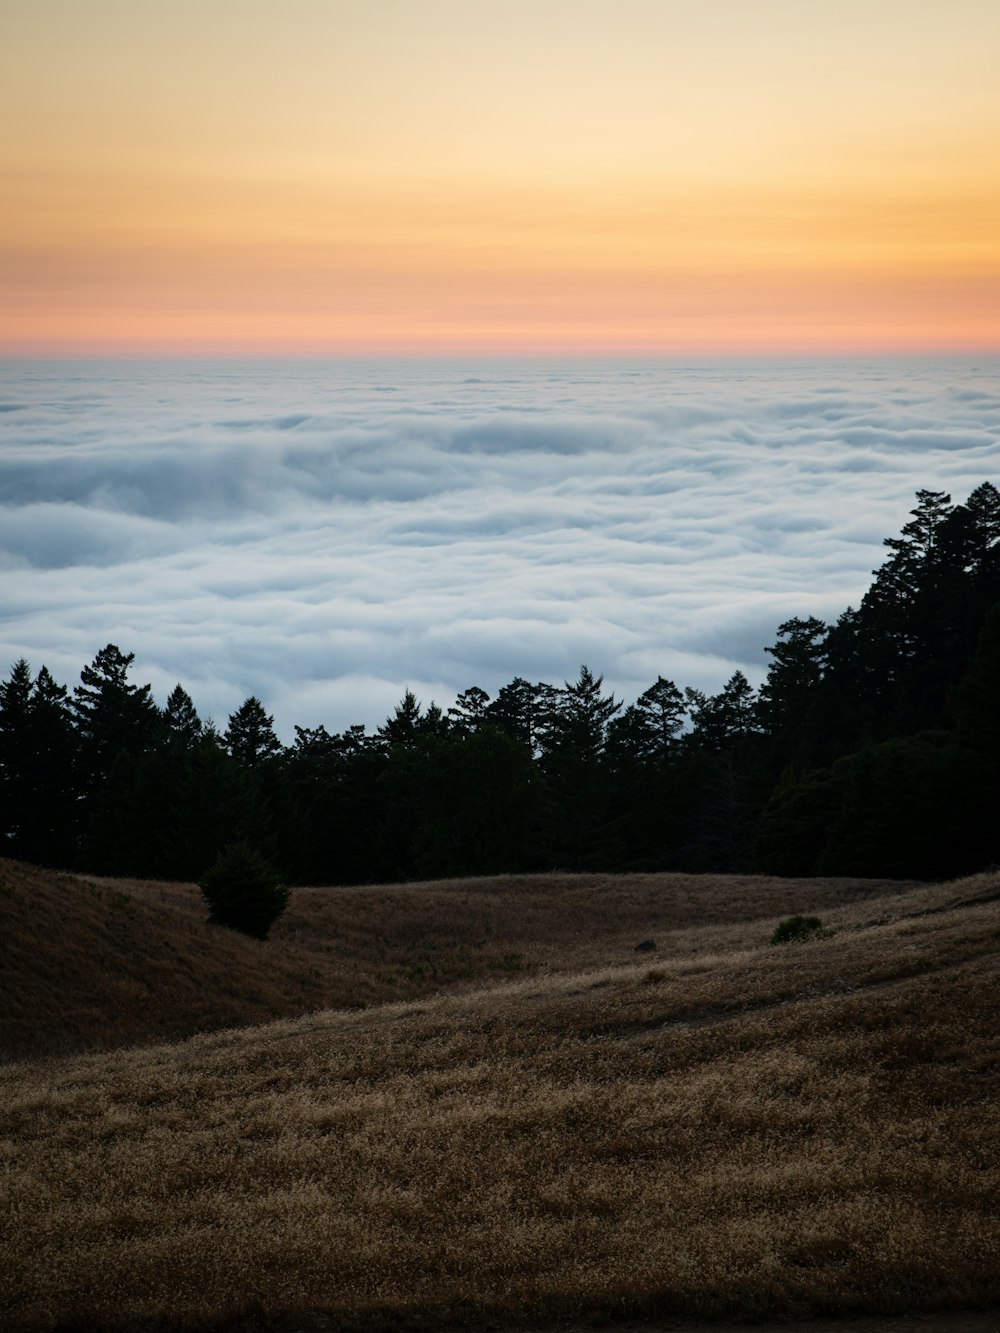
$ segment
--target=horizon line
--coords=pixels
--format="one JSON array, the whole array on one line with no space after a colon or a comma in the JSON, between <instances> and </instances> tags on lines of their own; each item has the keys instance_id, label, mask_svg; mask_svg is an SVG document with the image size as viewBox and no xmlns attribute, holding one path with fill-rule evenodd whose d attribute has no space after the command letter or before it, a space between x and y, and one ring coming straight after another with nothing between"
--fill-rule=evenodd
<instances>
[{"instance_id":1,"label":"horizon line","mask_svg":"<svg viewBox=\"0 0 1000 1333\"><path fill-rule=\"evenodd\" d=\"M367 351L363 352L306 350L205 349L201 350L144 349L27 351L10 352L0 349L0 365L80 363L192 363L363 364L548 363L599 364L615 363L676 364L826 363L963 361L1000 358L1000 344L971 346L829 349L777 348L766 350L711 350L700 348L683 351L645 349L593 351L558 349L515 350Z\"/></svg>"}]
</instances>

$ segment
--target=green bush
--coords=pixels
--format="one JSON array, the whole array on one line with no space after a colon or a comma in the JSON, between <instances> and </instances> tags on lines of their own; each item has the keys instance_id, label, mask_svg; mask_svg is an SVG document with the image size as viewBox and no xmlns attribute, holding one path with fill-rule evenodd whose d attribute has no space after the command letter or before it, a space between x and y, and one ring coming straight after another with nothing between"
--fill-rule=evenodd
<instances>
[{"instance_id":1,"label":"green bush","mask_svg":"<svg viewBox=\"0 0 1000 1333\"><path fill-rule=\"evenodd\" d=\"M265 939L271 926L287 907L289 893L268 861L245 842L236 842L226 847L203 877L200 887L210 908L209 923L223 925L259 939Z\"/></svg>"},{"instance_id":2,"label":"green bush","mask_svg":"<svg viewBox=\"0 0 1000 1333\"><path fill-rule=\"evenodd\" d=\"M791 941L808 939L827 932L823 932L821 920L814 916L795 915L784 920L777 926L772 936L770 943L776 945Z\"/></svg>"}]
</instances>

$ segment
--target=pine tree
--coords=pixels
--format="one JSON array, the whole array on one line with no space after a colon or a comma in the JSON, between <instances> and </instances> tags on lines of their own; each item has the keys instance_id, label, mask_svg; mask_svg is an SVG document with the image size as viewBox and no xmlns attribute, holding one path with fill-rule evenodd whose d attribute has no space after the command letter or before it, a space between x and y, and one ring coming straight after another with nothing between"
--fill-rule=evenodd
<instances>
[{"instance_id":1,"label":"pine tree","mask_svg":"<svg viewBox=\"0 0 1000 1333\"><path fill-rule=\"evenodd\" d=\"M703 692L688 687L686 694L692 720L691 744L713 751L721 751L757 731L756 704L755 693L744 673L737 669L719 694L707 697Z\"/></svg>"},{"instance_id":2,"label":"pine tree","mask_svg":"<svg viewBox=\"0 0 1000 1333\"><path fill-rule=\"evenodd\" d=\"M540 767L552 796L557 826L553 847L562 864L583 869L603 869L613 860L618 821L611 790L611 775L605 756L609 725L622 706L612 695L602 693L603 677L594 675L585 664L576 682L564 682L564 687L555 694L554 705L542 737Z\"/></svg>"},{"instance_id":3,"label":"pine tree","mask_svg":"<svg viewBox=\"0 0 1000 1333\"><path fill-rule=\"evenodd\" d=\"M486 719L504 733L528 746L534 754L542 748L554 711L558 692L545 683L533 684L521 677L517 677L499 690L496 698L486 706Z\"/></svg>"},{"instance_id":4,"label":"pine tree","mask_svg":"<svg viewBox=\"0 0 1000 1333\"><path fill-rule=\"evenodd\" d=\"M74 861L77 831L76 768L76 743L65 687L58 685L44 665L33 682L29 664L22 659L12 669L10 681L0 683L0 845L5 853L50 866L68 866Z\"/></svg>"},{"instance_id":5,"label":"pine tree","mask_svg":"<svg viewBox=\"0 0 1000 1333\"><path fill-rule=\"evenodd\" d=\"M992 483L984 482L971 493L964 507L969 515L973 537L971 545L969 568L977 587L985 593L986 604L990 605L1000 597L1000 491Z\"/></svg>"},{"instance_id":6,"label":"pine tree","mask_svg":"<svg viewBox=\"0 0 1000 1333\"><path fill-rule=\"evenodd\" d=\"M635 706L647 721L653 735L655 752L661 758L668 756L675 747L684 722L687 711L684 695L673 682L658 675L656 682L639 696Z\"/></svg>"},{"instance_id":7,"label":"pine tree","mask_svg":"<svg viewBox=\"0 0 1000 1333\"><path fill-rule=\"evenodd\" d=\"M488 717L489 693L476 686L471 686L457 697L456 704L448 710L448 716L453 726L461 732L473 733L483 726Z\"/></svg>"},{"instance_id":8,"label":"pine tree","mask_svg":"<svg viewBox=\"0 0 1000 1333\"><path fill-rule=\"evenodd\" d=\"M140 754L154 742L160 714L151 698L151 685L136 686L129 681L128 673L136 655L122 653L115 644L108 644L81 673L81 685L74 688L71 706L79 739L84 790L89 794L101 788L107 781L120 754Z\"/></svg>"},{"instance_id":9,"label":"pine tree","mask_svg":"<svg viewBox=\"0 0 1000 1333\"><path fill-rule=\"evenodd\" d=\"M638 703L627 706L622 713L609 721L605 741L605 752L611 771L621 778L631 771L642 775L642 781L646 781L646 768L660 753L660 735L656 721L647 709L641 708Z\"/></svg>"},{"instance_id":10,"label":"pine tree","mask_svg":"<svg viewBox=\"0 0 1000 1333\"><path fill-rule=\"evenodd\" d=\"M282 746L273 729L273 717L267 714L260 700L255 696L249 696L243 703L228 719L228 725L223 737L230 754L244 768L255 768L281 753Z\"/></svg>"},{"instance_id":11,"label":"pine tree","mask_svg":"<svg viewBox=\"0 0 1000 1333\"><path fill-rule=\"evenodd\" d=\"M178 682L168 699L163 714L164 727L168 740L183 747L188 747L196 742L203 734L203 726L190 696Z\"/></svg>"},{"instance_id":12,"label":"pine tree","mask_svg":"<svg viewBox=\"0 0 1000 1333\"><path fill-rule=\"evenodd\" d=\"M782 764L807 756L812 740L812 715L818 687L826 671L828 626L821 620L811 616L806 618L794 617L778 627L779 642L764 649L773 658L766 681L759 692L757 711L762 727L772 740L772 748L781 754Z\"/></svg>"},{"instance_id":13,"label":"pine tree","mask_svg":"<svg viewBox=\"0 0 1000 1333\"><path fill-rule=\"evenodd\" d=\"M38 796L32 789L26 770L30 764L33 739L31 733L31 698L33 684L29 662L22 658L12 666L9 680L0 684L0 847L9 855L24 855L25 823Z\"/></svg>"},{"instance_id":14,"label":"pine tree","mask_svg":"<svg viewBox=\"0 0 1000 1333\"><path fill-rule=\"evenodd\" d=\"M596 676L583 664L577 681L571 683L566 681L559 695L547 745L549 751L571 754L575 763L595 763L603 752L609 723L623 705L611 695L602 694L603 676Z\"/></svg>"},{"instance_id":15,"label":"pine tree","mask_svg":"<svg viewBox=\"0 0 1000 1333\"><path fill-rule=\"evenodd\" d=\"M378 735L385 744L394 745L412 746L416 744L423 716L422 707L412 690L407 688L401 701L396 707L393 715L387 719L384 725L378 729Z\"/></svg>"}]
</instances>

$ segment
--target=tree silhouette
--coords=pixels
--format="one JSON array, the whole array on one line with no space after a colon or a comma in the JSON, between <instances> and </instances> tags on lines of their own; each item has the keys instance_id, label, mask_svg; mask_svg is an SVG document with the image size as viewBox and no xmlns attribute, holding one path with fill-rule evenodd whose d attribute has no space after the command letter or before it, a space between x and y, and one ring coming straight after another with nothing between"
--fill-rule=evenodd
<instances>
[{"instance_id":1,"label":"tree silhouette","mask_svg":"<svg viewBox=\"0 0 1000 1333\"><path fill-rule=\"evenodd\" d=\"M476 732L488 719L489 694L477 686L473 686L457 696L456 704L447 710L447 715L455 729L466 732Z\"/></svg>"},{"instance_id":2,"label":"tree silhouette","mask_svg":"<svg viewBox=\"0 0 1000 1333\"><path fill-rule=\"evenodd\" d=\"M766 680L758 694L738 669L717 694L679 687L661 675L625 709L588 667L558 688L517 676L494 697L472 684L446 713L433 702L425 711L410 689L373 737L356 725L335 736L321 726L295 729L295 745L283 750L262 701L250 696L230 717L223 738L199 718L193 700L179 683L159 711L148 687L129 680L133 657L109 643L83 670L71 700L43 666L35 680L23 659L0 685L0 852L100 872L196 878L226 845L249 839L299 882L357 882L426 875L544 868L744 870L756 865L780 873L951 874L999 859L994 818L1000 787L1000 490L985 481L960 505L943 491L924 490L857 608L849 608L829 626L814 616L793 617L779 625Z\"/></svg>"},{"instance_id":3,"label":"tree silhouette","mask_svg":"<svg viewBox=\"0 0 1000 1333\"><path fill-rule=\"evenodd\" d=\"M635 706L646 721L652 735L655 754L661 759L667 757L675 747L687 713L687 705L682 691L671 681L659 676L654 684L640 695Z\"/></svg>"},{"instance_id":4,"label":"tree silhouette","mask_svg":"<svg viewBox=\"0 0 1000 1333\"><path fill-rule=\"evenodd\" d=\"M74 689L71 706L80 743L80 762L84 789L91 794L106 784L119 757L124 754L139 754L154 742L160 714L151 698L151 685L136 686L129 681L128 673L136 655L122 653L116 645L108 643L81 672L81 684Z\"/></svg>"},{"instance_id":5,"label":"tree silhouette","mask_svg":"<svg viewBox=\"0 0 1000 1333\"><path fill-rule=\"evenodd\" d=\"M44 665L33 681L29 663L23 658L13 665L9 680L0 683L0 853L54 866L67 866L74 860L77 832L76 741L65 687L58 685Z\"/></svg>"},{"instance_id":6,"label":"tree silhouette","mask_svg":"<svg viewBox=\"0 0 1000 1333\"><path fill-rule=\"evenodd\" d=\"M226 926L261 940L266 938L273 923L281 916L288 904L289 890L280 883L278 875L268 861L246 842L237 842L225 848L202 878L200 886L210 909L209 923Z\"/></svg>"},{"instance_id":7,"label":"tree silhouette","mask_svg":"<svg viewBox=\"0 0 1000 1333\"><path fill-rule=\"evenodd\" d=\"M546 779L557 821L552 844L562 863L580 868L600 869L612 859L616 819L610 792L610 775L604 760L609 722L621 710L621 702L602 692L603 676L596 676L584 664L575 683L566 682L557 694L541 742L540 768Z\"/></svg>"},{"instance_id":8,"label":"tree silhouette","mask_svg":"<svg viewBox=\"0 0 1000 1333\"><path fill-rule=\"evenodd\" d=\"M692 743L708 750L721 751L736 741L747 737L757 730L755 693L744 673L737 669L718 695L707 696L700 691L689 688L686 693L692 721Z\"/></svg>"},{"instance_id":9,"label":"tree silhouette","mask_svg":"<svg viewBox=\"0 0 1000 1333\"><path fill-rule=\"evenodd\" d=\"M235 712L229 715L227 729L222 737L232 757L242 766L249 769L255 768L279 754L282 748L273 728L273 717L267 714L260 700L255 696L249 696Z\"/></svg>"},{"instance_id":10,"label":"tree silhouette","mask_svg":"<svg viewBox=\"0 0 1000 1333\"><path fill-rule=\"evenodd\" d=\"M190 696L178 682L168 698L163 714L164 727L169 740L183 747L190 747L203 735L203 726Z\"/></svg>"},{"instance_id":11,"label":"tree silhouette","mask_svg":"<svg viewBox=\"0 0 1000 1333\"><path fill-rule=\"evenodd\" d=\"M378 730L378 735L384 743L391 745L413 746L417 743L423 714L422 707L412 690L407 689L392 715Z\"/></svg>"},{"instance_id":12,"label":"tree silhouette","mask_svg":"<svg viewBox=\"0 0 1000 1333\"><path fill-rule=\"evenodd\" d=\"M827 625L820 619L811 616L805 618L795 617L778 626L778 643L764 649L773 659L757 700L757 712L762 728L769 735L782 767L808 755L815 739L814 706L818 696L818 689L827 671Z\"/></svg>"}]
</instances>

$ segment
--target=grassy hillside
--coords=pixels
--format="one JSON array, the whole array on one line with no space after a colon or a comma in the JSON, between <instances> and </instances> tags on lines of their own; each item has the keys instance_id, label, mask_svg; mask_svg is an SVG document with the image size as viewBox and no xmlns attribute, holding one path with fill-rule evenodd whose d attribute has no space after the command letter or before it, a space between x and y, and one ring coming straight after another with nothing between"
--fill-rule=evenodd
<instances>
[{"instance_id":1,"label":"grassy hillside","mask_svg":"<svg viewBox=\"0 0 1000 1333\"><path fill-rule=\"evenodd\" d=\"M289 910L265 944L207 923L201 892L189 885L81 879L0 860L0 935L6 946L0 977L0 1057L22 1058L184 1038L195 1033L301 1014L322 1007L368 1006L545 970L564 970L629 961L634 943L652 935L664 952L766 939L775 918L800 910L823 911L879 893L898 892L907 886L876 881L767 879L657 875L512 877L381 887L294 890Z\"/></svg>"},{"instance_id":2,"label":"grassy hillside","mask_svg":"<svg viewBox=\"0 0 1000 1333\"><path fill-rule=\"evenodd\" d=\"M0 1301L18 1327L127 1327L168 1315L173 1327L305 1328L516 1324L585 1318L754 1316L966 1308L1000 1302L1000 876L864 898L827 884L833 937L771 949L757 908L778 885L700 881L700 914L688 931L681 924L692 880L646 933L662 935L655 959L625 952L640 934L636 912L653 910L642 880L604 883L599 907L579 880L424 887L427 897L467 894L476 911L495 913L489 939L521 940L535 962L582 957L579 968L359 1011L325 1012L169 1045L9 1066L0 1071L3 1219ZM394 913L429 936L416 891L396 890L392 912L365 891L389 961L405 957L406 934L389 928ZM313 897L282 943L306 952L321 913L352 899L338 892ZM816 908L821 899L786 885L783 907ZM361 949L355 925L338 948ZM137 904L154 891L132 887Z\"/></svg>"}]
</instances>

